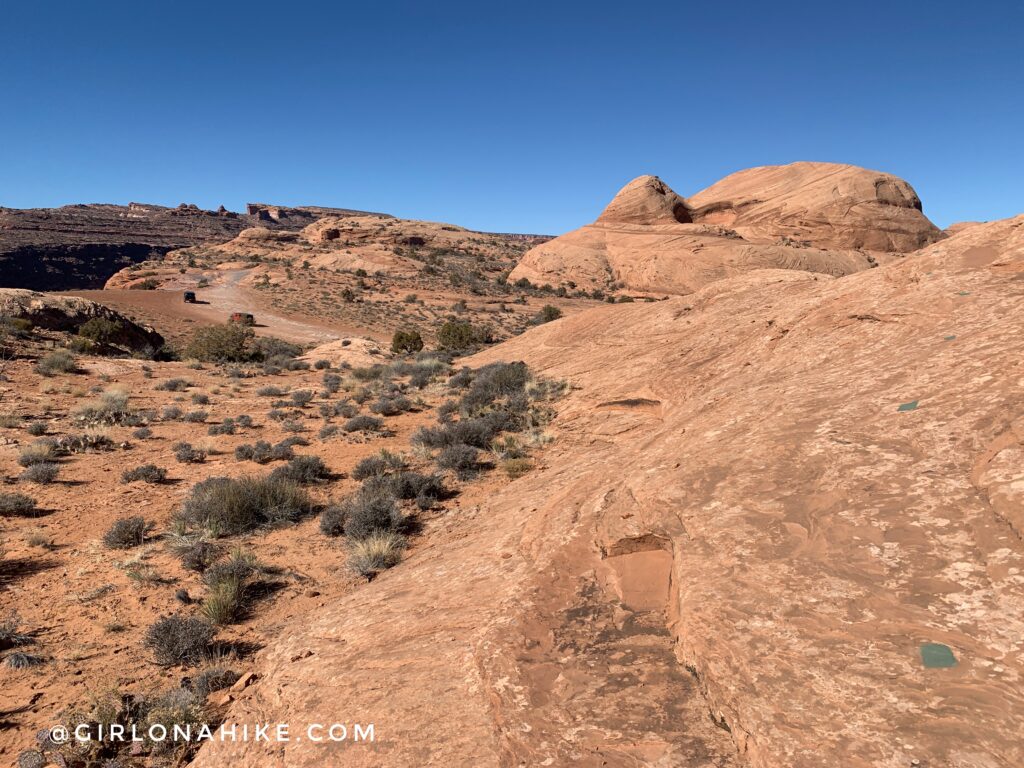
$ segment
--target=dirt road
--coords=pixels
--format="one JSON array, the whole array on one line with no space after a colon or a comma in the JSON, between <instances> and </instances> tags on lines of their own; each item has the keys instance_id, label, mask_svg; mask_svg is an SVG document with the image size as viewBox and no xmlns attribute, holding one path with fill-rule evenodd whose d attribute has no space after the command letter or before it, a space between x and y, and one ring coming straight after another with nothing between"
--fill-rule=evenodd
<instances>
[{"instance_id":1,"label":"dirt road","mask_svg":"<svg viewBox=\"0 0 1024 768\"><path fill-rule=\"evenodd\" d=\"M320 344L354 334L351 329L336 329L307 320L275 314L262 307L253 293L241 284L250 270L240 269L222 272L214 284L196 291L199 304L188 304L183 301L183 290L98 290L70 291L65 293L96 301L153 326L169 339L187 336L197 324L223 323L232 312L248 312L256 317L256 332L261 335L272 335L292 342Z\"/></svg>"}]
</instances>

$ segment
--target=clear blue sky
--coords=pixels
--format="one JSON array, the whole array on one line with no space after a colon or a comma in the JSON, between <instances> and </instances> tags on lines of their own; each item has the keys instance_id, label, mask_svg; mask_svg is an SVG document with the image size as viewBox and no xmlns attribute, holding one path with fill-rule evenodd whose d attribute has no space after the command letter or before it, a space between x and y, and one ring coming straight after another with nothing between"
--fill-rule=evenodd
<instances>
[{"instance_id":1,"label":"clear blue sky","mask_svg":"<svg viewBox=\"0 0 1024 768\"><path fill-rule=\"evenodd\" d=\"M996 219L1024 212L1024 4L1016 1L706 2L647 3L603 2L219 2L51 2L6 2L0 22L0 206L30 207L82 202L190 202L239 210L248 201L364 208L490 230L558 233L592 220L619 187L638 174L657 173L685 197L740 168L805 159L852 163L895 173L915 186L930 217L942 226L963 219Z\"/></svg>"}]
</instances>

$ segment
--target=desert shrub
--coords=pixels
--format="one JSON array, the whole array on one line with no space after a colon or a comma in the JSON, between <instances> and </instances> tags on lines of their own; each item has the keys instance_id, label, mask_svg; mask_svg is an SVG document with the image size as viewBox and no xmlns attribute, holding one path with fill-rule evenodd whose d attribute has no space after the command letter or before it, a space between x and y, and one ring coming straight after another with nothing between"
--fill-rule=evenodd
<instances>
[{"instance_id":1,"label":"desert shrub","mask_svg":"<svg viewBox=\"0 0 1024 768\"><path fill-rule=\"evenodd\" d=\"M143 544L149 526L142 516L133 516L115 521L102 538L103 545L111 549L129 549Z\"/></svg>"},{"instance_id":2,"label":"desert shrub","mask_svg":"<svg viewBox=\"0 0 1024 768\"><path fill-rule=\"evenodd\" d=\"M172 448L175 458L180 463L201 463L205 461L207 455L205 451L195 448L190 444L186 442L180 442L175 444Z\"/></svg>"},{"instance_id":3,"label":"desert shrub","mask_svg":"<svg viewBox=\"0 0 1024 768\"><path fill-rule=\"evenodd\" d=\"M185 356L201 361L222 363L227 362L241 362L251 359L252 355L251 347L255 334L252 329L238 324L228 324L197 328L185 349Z\"/></svg>"},{"instance_id":4,"label":"desert shrub","mask_svg":"<svg viewBox=\"0 0 1024 768\"><path fill-rule=\"evenodd\" d=\"M210 399L208 395L204 393L197 393L192 394L190 398L192 404L197 405L207 405L210 403Z\"/></svg>"},{"instance_id":5,"label":"desert shrub","mask_svg":"<svg viewBox=\"0 0 1024 768\"><path fill-rule=\"evenodd\" d=\"M504 420L499 416L467 419L437 427L422 427L413 434L411 439L414 444L420 444L430 448L442 448L462 444L481 449L489 448L494 438L503 428Z\"/></svg>"},{"instance_id":6,"label":"desert shrub","mask_svg":"<svg viewBox=\"0 0 1024 768\"><path fill-rule=\"evenodd\" d=\"M78 330L78 335L91 341L104 344L113 341L123 330L121 323L102 317L95 317L90 319L81 325Z\"/></svg>"},{"instance_id":7,"label":"desert shrub","mask_svg":"<svg viewBox=\"0 0 1024 768\"><path fill-rule=\"evenodd\" d=\"M506 363L500 362L487 365L477 370L470 385L460 401L460 406L463 411L469 413L476 413L502 399L507 400L522 394L530 378L529 368L522 362Z\"/></svg>"},{"instance_id":8,"label":"desert shrub","mask_svg":"<svg viewBox=\"0 0 1024 768\"><path fill-rule=\"evenodd\" d=\"M44 664L44 659L36 655L18 651L8 654L4 659L5 665L9 668L17 670L25 669Z\"/></svg>"},{"instance_id":9,"label":"desert shrub","mask_svg":"<svg viewBox=\"0 0 1024 768\"><path fill-rule=\"evenodd\" d=\"M421 336L419 332L414 330L399 330L394 333L391 345L391 351L396 354L407 353L416 353L423 349L424 344Z\"/></svg>"},{"instance_id":10,"label":"desert shrub","mask_svg":"<svg viewBox=\"0 0 1024 768\"><path fill-rule=\"evenodd\" d=\"M343 501L340 505L344 519L344 534L350 538L355 539L365 538L376 532L395 532L403 525L403 517L394 498L390 494L361 490Z\"/></svg>"},{"instance_id":11,"label":"desert shrub","mask_svg":"<svg viewBox=\"0 0 1024 768\"><path fill-rule=\"evenodd\" d=\"M236 478L214 477L195 484L184 501L178 517L185 524L204 529L215 537L244 533L259 526L296 521L311 511L311 502L305 491L294 481L272 475L265 477L246 477Z\"/></svg>"},{"instance_id":12,"label":"desert shrub","mask_svg":"<svg viewBox=\"0 0 1024 768\"><path fill-rule=\"evenodd\" d=\"M452 375L448 380L447 385L453 389L466 389L472 384L474 377L474 371L467 367Z\"/></svg>"},{"instance_id":13,"label":"desert shrub","mask_svg":"<svg viewBox=\"0 0 1024 768\"><path fill-rule=\"evenodd\" d=\"M494 440L490 447L492 451L498 459L502 460L513 459L520 459L526 457L526 449L519 439L513 435L506 434Z\"/></svg>"},{"instance_id":14,"label":"desert shrub","mask_svg":"<svg viewBox=\"0 0 1024 768\"><path fill-rule=\"evenodd\" d=\"M359 381L373 381L383 379L388 373L388 367L381 364L375 364L368 367L357 367L352 369L352 376Z\"/></svg>"},{"instance_id":15,"label":"desert shrub","mask_svg":"<svg viewBox=\"0 0 1024 768\"><path fill-rule=\"evenodd\" d=\"M233 581L245 582L260 570L260 566L253 556L241 550L237 550L227 559L215 563L203 574L203 581L207 586L212 588L224 582Z\"/></svg>"},{"instance_id":16,"label":"desert shrub","mask_svg":"<svg viewBox=\"0 0 1024 768\"><path fill-rule=\"evenodd\" d=\"M212 436L221 435L230 435L235 434L235 420L229 417L222 420L221 424L211 425L208 429L208 434Z\"/></svg>"},{"instance_id":17,"label":"desert shrub","mask_svg":"<svg viewBox=\"0 0 1024 768\"><path fill-rule=\"evenodd\" d=\"M16 414L10 413L0 414L0 427L11 429L20 428L22 421L21 417Z\"/></svg>"},{"instance_id":18,"label":"desert shrub","mask_svg":"<svg viewBox=\"0 0 1024 768\"><path fill-rule=\"evenodd\" d=\"M273 445L266 441L258 441L254 444L245 444L235 447L235 457L239 460L247 460L262 464L279 460L288 460L293 457L292 444L283 442Z\"/></svg>"},{"instance_id":19,"label":"desert shrub","mask_svg":"<svg viewBox=\"0 0 1024 768\"><path fill-rule=\"evenodd\" d=\"M259 336L252 341L250 350L253 358L257 360L272 360L279 357L281 362L287 363L289 359L297 357L302 352L302 348L294 344L272 336Z\"/></svg>"},{"instance_id":20,"label":"desert shrub","mask_svg":"<svg viewBox=\"0 0 1024 768\"><path fill-rule=\"evenodd\" d=\"M145 464L130 470L125 470L122 474L121 479L124 484L139 481L154 484L162 483L166 480L167 470L152 464Z\"/></svg>"},{"instance_id":21,"label":"desert shrub","mask_svg":"<svg viewBox=\"0 0 1024 768\"><path fill-rule=\"evenodd\" d=\"M20 449L17 461L20 466L25 467L52 462L56 454L56 441L50 438L46 438L35 442Z\"/></svg>"},{"instance_id":22,"label":"desert shrub","mask_svg":"<svg viewBox=\"0 0 1024 768\"><path fill-rule=\"evenodd\" d=\"M95 451L106 451L113 450L115 444L104 428L96 430L90 430L74 435L62 435L55 440L54 452L59 455L87 453Z\"/></svg>"},{"instance_id":23,"label":"desert shrub","mask_svg":"<svg viewBox=\"0 0 1024 768\"><path fill-rule=\"evenodd\" d=\"M163 391L176 392L183 391L193 386L192 382L181 378L173 378L160 382L153 388L158 391Z\"/></svg>"},{"instance_id":24,"label":"desert shrub","mask_svg":"<svg viewBox=\"0 0 1024 768\"><path fill-rule=\"evenodd\" d=\"M58 349L50 353L36 362L36 369L38 373L44 376L51 376L63 373L73 373L78 370L76 358L70 351Z\"/></svg>"},{"instance_id":25,"label":"desert shrub","mask_svg":"<svg viewBox=\"0 0 1024 768\"><path fill-rule=\"evenodd\" d=\"M414 405L410 399L402 395L396 395L394 396L382 396L370 406L370 410L375 413L385 416L393 416L413 409Z\"/></svg>"},{"instance_id":26,"label":"desert shrub","mask_svg":"<svg viewBox=\"0 0 1024 768\"><path fill-rule=\"evenodd\" d=\"M29 424L26 430L30 435L37 437L45 435L47 431L47 425L43 422L37 421Z\"/></svg>"},{"instance_id":27,"label":"desert shrub","mask_svg":"<svg viewBox=\"0 0 1024 768\"><path fill-rule=\"evenodd\" d=\"M406 545L405 538L397 533L386 531L377 531L364 538L350 541L347 560L348 567L357 573L369 579L381 572L397 565L401 561L402 553Z\"/></svg>"},{"instance_id":28,"label":"desert shrub","mask_svg":"<svg viewBox=\"0 0 1024 768\"><path fill-rule=\"evenodd\" d=\"M13 515L26 515L35 511L36 507L36 501L32 497L19 493L0 493L0 514Z\"/></svg>"},{"instance_id":29,"label":"desert shrub","mask_svg":"<svg viewBox=\"0 0 1024 768\"><path fill-rule=\"evenodd\" d=\"M215 635L214 628L206 621L195 618L179 616L172 616L159 619L146 631L144 645L153 651L158 664L169 666L177 664L190 664L199 662L208 651Z\"/></svg>"},{"instance_id":30,"label":"desert shrub","mask_svg":"<svg viewBox=\"0 0 1024 768\"><path fill-rule=\"evenodd\" d=\"M192 690L200 701L206 700L211 693L228 688L238 680L240 676L237 672L225 667L216 666L204 670L192 678Z\"/></svg>"},{"instance_id":31,"label":"desert shrub","mask_svg":"<svg viewBox=\"0 0 1024 768\"><path fill-rule=\"evenodd\" d=\"M546 305L532 318L531 323L535 325L543 324L561 318L562 314L561 310L554 306L550 305Z\"/></svg>"},{"instance_id":32,"label":"desert shrub","mask_svg":"<svg viewBox=\"0 0 1024 768\"><path fill-rule=\"evenodd\" d=\"M384 425L381 419L365 415L360 415L352 418L345 422L342 428L346 432L352 432L361 431L365 432L380 431Z\"/></svg>"},{"instance_id":33,"label":"desert shrub","mask_svg":"<svg viewBox=\"0 0 1024 768\"><path fill-rule=\"evenodd\" d=\"M235 417L235 422L237 426L244 428L249 428L253 427L254 423L252 417L246 414L243 414Z\"/></svg>"},{"instance_id":34,"label":"desert shrub","mask_svg":"<svg viewBox=\"0 0 1024 768\"><path fill-rule=\"evenodd\" d=\"M203 539L185 541L178 549L178 556L183 567L189 570L201 573L207 570L221 555L221 549L217 545Z\"/></svg>"},{"instance_id":35,"label":"desert shrub","mask_svg":"<svg viewBox=\"0 0 1024 768\"><path fill-rule=\"evenodd\" d=\"M208 417L208 412L203 410L194 410L186 413L182 416L182 420L188 423L205 423Z\"/></svg>"},{"instance_id":36,"label":"desert shrub","mask_svg":"<svg viewBox=\"0 0 1024 768\"><path fill-rule=\"evenodd\" d=\"M20 474L20 479L39 484L48 484L54 482L59 474L60 468L56 463L38 463L27 468Z\"/></svg>"},{"instance_id":37,"label":"desert shrub","mask_svg":"<svg viewBox=\"0 0 1024 768\"><path fill-rule=\"evenodd\" d=\"M74 412L74 416L78 421L89 424L128 424L137 423L137 418L135 412L129 408L129 394L121 389L113 388L101 393L98 399L77 408Z\"/></svg>"},{"instance_id":38,"label":"desert shrub","mask_svg":"<svg viewBox=\"0 0 1024 768\"><path fill-rule=\"evenodd\" d=\"M296 419L289 419L281 422L281 427L286 431L296 433L307 431L306 426L300 421Z\"/></svg>"},{"instance_id":39,"label":"desert shrub","mask_svg":"<svg viewBox=\"0 0 1024 768\"><path fill-rule=\"evenodd\" d=\"M291 393L291 404L295 407L303 408L314 398L314 393L309 390L299 390Z\"/></svg>"},{"instance_id":40,"label":"desert shrub","mask_svg":"<svg viewBox=\"0 0 1024 768\"><path fill-rule=\"evenodd\" d=\"M526 458L514 458L501 461L500 467L510 479L514 480L530 472L534 467L533 462Z\"/></svg>"},{"instance_id":41,"label":"desert shrub","mask_svg":"<svg viewBox=\"0 0 1024 768\"><path fill-rule=\"evenodd\" d=\"M370 477L364 481L361 491L370 494L384 494L399 500L414 500L419 508L423 510L431 508L440 499L449 494L440 477L436 475L425 475L412 471L402 471L395 473Z\"/></svg>"},{"instance_id":42,"label":"desert shrub","mask_svg":"<svg viewBox=\"0 0 1024 768\"><path fill-rule=\"evenodd\" d=\"M142 427L133 431L132 434L133 437L140 440L144 440L150 438L153 434L152 429L146 427Z\"/></svg>"},{"instance_id":43,"label":"desert shrub","mask_svg":"<svg viewBox=\"0 0 1024 768\"><path fill-rule=\"evenodd\" d=\"M436 459L437 464L440 468L454 471L461 480L472 476L478 468L478 459L479 451L470 445L462 444L454 444L443 449L438 455Z\"/></svg>"},{"instance_id":44,"label":"desert shrub","mask_svg":"<svg viewBox=\"0 0 1024 768\"><path fill-rule=\"evenodd\" d=\"M255 393L259 396L274 397L280 397L288 393L287 388L270 385L266 385L258 388Z\"/></svg>"},{"instance_id":45,"label":"desert shrub","mask_svg":"<svg viewBox=\"0 0 1024 768\"><path fill-rule=\"evenodd\" d=\"M318 438L321 440L325 440L338 433L339 429L337 425L330 424L322 427L318 432Z\"/></svg>"},{"instance_id":46,"label":"desert shrub","mask_svg":"<svg viewBox=\"0 0 1024 768\"><path fill-rule=\"evenodd\" d=\"M21 618L15 613L8 613L4 619L0 620L0 650L4 650L28 644L32 642L32 635L20 631Z\"/></svg>"},{"instance_id":47,"label":"desert shrub","mask_svg":"<svg viewBox=\"0 0 1024 768\"><path fill-rule=\"evenodd\" d=\"M339 391L342 381L342 377L335 373L329 372L325 372L322 378L322 383L325 390L330 393L336 393Z\"/></svg>"},{"instance_id":48,"label":"desert shrub","mask_svg":"<svg viewBox=\"0 0 1024 768\"><path fill-rule=\"evenodd\" d=\"M379 454L367 457L358 462L351 473L352 479L361 480L374 476L378 476L402 470L406 467L406 462L402 457L383 449Z\"/></svg>"},{"instance_id":49,"label":"desert shrub","mask_svg":"<svg viewBox=\"0 0 1024 768\"><path fill-rule=\"evenodd\" d=\"M438 332L438 344L441 349L456 352L465 350L483 344L491 343L493 339L491 329L481 326L474 326L469 321L450 320L443 323Z\"/></svg>"},{"instance_id":50,"label":"desert shrub","mask_svg":"<svg viewBox=\"0 0 1024 768\"><path fill-rule=\"evenodd\" d=\"M346 519L346 506L338 504L330 504L321 511L319 522L319 530L325 535L333 537L343 536Z\"/></svg>"},{"instance_id":51,"label":"desert shrub","mask_svg":"<svg viewBox=\"0 0 1024 768\"><path fill-rule=\"evenodd\" d=\"M179 419L183 416L183 411L179 406L164 406L160 416L161 420L168 421L174 421Z\"/></svg>"},{"instance_id":52,"label":"desert shrub","mask_svg":"<svg viewBox=\"0 0 1024 768\"><path fill-rule=\"evenodd\" d=\"M325 370L331 368L331 361L326 359L319 359L314 362L313 367L316 370Z\"/></svg>"},{"instance_id":53,"label":"desert shrub","mask_svg":"<svg viewBox=\"0 0 1024 768\"><path fill-rule=\"evenodd\" d=\"M311 455L294 456L286 465L276 468L272 475L290 480L301 485L311 484L329 477L330 471L320 457Z\"/></svg>"}]
</instances>

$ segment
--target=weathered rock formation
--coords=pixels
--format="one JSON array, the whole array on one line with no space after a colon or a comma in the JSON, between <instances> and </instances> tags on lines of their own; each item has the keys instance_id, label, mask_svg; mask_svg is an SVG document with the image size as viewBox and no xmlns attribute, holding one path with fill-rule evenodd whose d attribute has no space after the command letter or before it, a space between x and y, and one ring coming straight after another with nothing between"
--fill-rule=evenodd
<instances>
[{"instance_id":1,"label":"weathered rock formation","mask_svg":"<svg viewBox=\"0 0 1024 768\"><path fill-rule=\"evenodd\" d=\"M838 276L862 270L943 238L943 234L922 214L920 199L907 183L891 175L850 166L824 163L797 163L756 168L736 173L685 201L655 176L643 176L625 186L595 222L538 246L527 253L511 275L511 280L525 278L536 284L572 284L589 289L619 286L638 291L675 294L691 293L716 280L756 269L776 268L802 270Z\"/></svg>"},{"instance_id":2,"label":"weathered rock formation","mask_svg":"<svg viewBox=\"0 0 1024 768\"><path fill-rule=\"evenodd\" d=\"M22 209L0 208L0 286L48 290L101 288L109 277L119 270L178 248L230 240L246 228L257 226L274 229L300 229L325 215L342 216L359 213L342 209L253 206L255 213L242 215L224 210L211 212L187 203L175 208L132 203L127 206L107 205L73 205L49 209Z\"/></svg>"},{"instance_id":3,"label":"weathered rock formation","mask_svg":"<svg viewBox=\"0 0 1024 768\"><path fill-rule=\"evenodd\" d=\"M103 318L114 323L118 330L106 341L111 345L129 350L158 350L164 343L163 337L152 328L138 324L112 309L96 302L82 298L41 293L23 289L12 289L0 288L0 317L28 319L37 328L70 333L76 333L85 322L95 318Z\"/></svg>"},{"instance_id":4,"label":"weathered rock formation","mask_svg":"<svg viewBox=\"0 0 1024 768\"><path fill-rule=\"evenodd\" d=\"M1024 764L1024 522L1024 390L1020 387L1024 354L1024 217L966 229L903 260L838 279L805 271L761 270L722 279L693 294L656 303L607 306L545 324L468 362L523 359L542 374L571 382L540 468L497 492L478 508L454 512L432 525L408 561L283 634L261 657L260 678L233 703L228 722L375 722L375 743L210 742L194 765L490 766L605 765L903 768L916 765L991 768Z\"/></svg>"}]
</instances>

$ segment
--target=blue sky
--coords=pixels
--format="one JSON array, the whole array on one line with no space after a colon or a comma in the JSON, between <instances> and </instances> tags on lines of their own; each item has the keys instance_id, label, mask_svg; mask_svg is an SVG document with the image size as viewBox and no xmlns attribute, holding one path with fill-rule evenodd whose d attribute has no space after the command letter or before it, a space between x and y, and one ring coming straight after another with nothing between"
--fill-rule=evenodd
<instances>
[{"instance_id":1,"label":"blue sky","mask_svg":"<svg viewBox=\"0 0 1024 768\"><path fill-rule=\"evenodd\" d=\"M964 219L994 219L1024 213L1024 4L1017 2L805 2L659 3L561 2L471 3L137 2L47 2L5 4L0 35L0 206L30 207L82 202L190 202L239 210L248 201L354 207L490 230L559 233L592 220L619 187L637 175L654 172L685 196L740 168L805 159L852 163L895 173L915 186L930 217L942 226Z\"/></svg>"}]
</instances>

